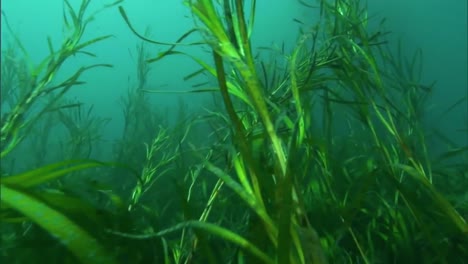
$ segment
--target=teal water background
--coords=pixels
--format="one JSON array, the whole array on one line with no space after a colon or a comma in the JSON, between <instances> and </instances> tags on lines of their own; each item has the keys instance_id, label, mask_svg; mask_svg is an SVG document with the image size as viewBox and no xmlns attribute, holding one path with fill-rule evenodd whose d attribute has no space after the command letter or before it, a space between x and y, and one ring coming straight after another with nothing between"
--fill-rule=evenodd
<instances>
[{"instance_id":1,"label":"teal water background","mask_svg":"<svg viewBox=\"0 0 468 264\"><path fill-rule=\"evenodd\" d=\"M467 0L412 0L368 0L369 16L376 16L376 22L383 17L387 17L386 28L394 33L392 37L396 46L398 39L402 40L407 54L411 54L418 48L422 48L424 61L423 82L428 84L435 80L437 84L431 96L428 117L432 125L438 127L453 140L464 145L468 144L468 108L466 101L444 117L440 115L445 109L461 98L467 96L468 85L467 74ZM69 96L87 104L93 104L98 115L112 119L104 132L109 140L119 138L122 124L119 98L127 93L129 86L135 85L136 74L135 47L140 41L130 31L119 14L117 8L112 8L97 15L96 20L91 23L84 39L112 33L113 38L92 47L91 51L98 55L97 59L77 58L67 64L60 74L66 76L83 63L110 63L114 65L114 69L97 69L85 74L84 78L87 84L72 90ZM64 5L62 0L33 1L29 0L5 0L0 3L13 29L18 34L34 63L48 55L46 36L50 36L56 47L61 43L63 32L62 18ZM147 27L153 40L173 42L193 26L193 19L183 1L165 0L127 0L122 3L135 27L143 33ZM292 48L298 35L298 25L293 19L309 22L315 21L314 13L294 0L258 0L256 23L253 42L258 46L269 46L280 45L284 41L287 48ZM195 63L184 57L174 56L152 66L148 89L162 87L168 90L190 90L192 83L183 82L183 77L199 68ZM167 109L170 116L181 95L167 94L157 94L152 97L156 105ZM192 107L202 107L206 96L190 94L184 96L186 102ZM2 47L12 40L2 19ZM208 53L198 48L186 49L195 55L210 59ZM156 54L166 48L162 46L148 46L151 54ZM92 1L92 9L96 10L108 1L97 1ZM69 0L75 5L81 1Z\"/></svg>"}]
</instances>

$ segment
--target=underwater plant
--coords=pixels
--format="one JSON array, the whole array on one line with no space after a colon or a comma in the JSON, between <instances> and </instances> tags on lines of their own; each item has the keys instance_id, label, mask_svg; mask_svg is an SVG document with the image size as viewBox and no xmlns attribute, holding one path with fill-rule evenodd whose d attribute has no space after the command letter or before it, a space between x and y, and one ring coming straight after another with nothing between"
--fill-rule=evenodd
<instances>
[{"instance_id":1,"label":"underwater plant","mask_svg":"<svg viewBox=\"0 0 468 264\"><path fill-rule=\"evenodd\" d=\"M194 229L198 249L191 248L185 262L191 262L193 253L200 251L206 262L217 263L221 260L211 252L206 236L215 237L231 242L240 250L235 253L238 262L287 263L327 263L327 258L334 262L358 262L371 263L385 259L391 261L416 260L422 251L438 260L447 259L452 253L457 256L466 254L457 240L466 235L467 225L462 216L431 183L433 176L421 116L429 89L420 83L420 52L409 61L392 56L383 26L369 33L367 10L360 1L319 1L318 13L321 21L309 31L303 31L293 52L285 57L286 70L268 69L253 53L250 36L253 32L256 2L194 0L185 2L193 14L197 28L184 34L174 43L165 43L142 37L133 26L123 7L119 7L122 16L134 35L149 43L171 47L146 62L153 63L172 55L185 55L199 63L202 69L188 75L187 79L197 77L202 71L211 74L218 82L218 88L197 88L186 93L215 92L221 96L224 110L212 111L228 129L222 143L228 162L215 161L212 156L201 157L203 170L212 172L218 179L207 204L209 209L226 186L244 202L250 213L246 213L245 228L223 227L223 212L216 223L208 222L206 217L194 218L153 234L134 235L115 232L122 236L139 239L159 237L180 230ZM200 42L182 43L195 29L199 31L212 51L214 66L191 55L177 50L178 45L201 45ZM443 230L455 230L457 239L444 246L445 250L430 254L441 247L440 240L432 236L440 220L446 224ZM416 188L424 198L414 196L410 190ZM437 211L438 220L428 220L435 216L430 210ZM428 208L425 198L434 202ZM302 0L303 6L314 7ZM182 262L178 253L176 262ZM144 90L151 93L159 91Z\"/></svg>"},{"instance_id":2,"label":"underwater plant","mask_svg":"<svg viewBox=\"0 0 468 264\"><path fill-rule=\"evenodd\" d=\"M316 5L300 0L304 8L320 19L311 27L300 21L299 37L291 51L286 50L283 45L257 48L253 40L257 1L229 0L186 0L185 4L193 16L194 27L172 43L165 43L139 33L122 5L118 9L126 25L144 43L137 46L136 67L136 83L121 100L124 119L122 138L115 143L112 164L89 160L86 145L68 150L70 157L83 159L66 160L12 175L2 176L1 221L12 223L1 231L7 246L0 247L2 256L19 263L29 261L34 254L47 255L53 263L291 263L312 264L335 263L461 263L468 257L467 242L467 146L458 146L442 135L438 136L451 147L439 156L431 155L432 145L427 136L432 132L425 122L426 102L436 84L422 85L422 52L407 57L403 46L394 47L382 22L369 18L365 2L350 0L317 0ZM62 99L67 90L80 84L79 76L89 69L108 64L98 64L78 69L74 75L59 85L52 85L50 81L65 60L75 54L89 54L82 49L107 38L106 36L83 42L81 38L93 16L85 16L90 0L83 0L77 11L66 1L64 24L72 31L61 48L52 52L35 72L45 71L24 95L6 99L13 106L11 113L2 118L2 157L10 157L23 138L30 136L29 127L51 110L70 132L72 142L96 142L98 121L88 114L86 130L76 130L73 114L80 110ZM180 102L178 121L170 120L150 100L152 95L172 91L150 89L151 65L171 56L182 56L199 64L200 68L186 75L185 81L204 79L189 90L176 93L190 97L201 92L213 95L215 103L204 107L204 114L190 112ZM19 247L30 238L47 240L48 250L32 247L25 249ZM211 57L202 59L181 48L188 46L208 49ZM65 191L57 180L66 176L76 178L75 190ZM97 191L91 194L78 190L86 184L85 176L90 176ZM100 184L93 175L113 180L110 187ZM168 47L152 57L152 45ZM198 33L199 41L187 43L185 38ZM31 104L43 107L43 111L31 113ZM37 100L45 95L53 98L42 105ZM104 7L114 7L123 1L118 1Z\"/></svg>"},{"instance_id":3,"label":"underwater plant","mask_svg":"<svg viewBox=\"0 0 468 264\"><path fill-rule=\"evenodd\" d=\"M113 257L96 239L93 235L69 218L65 212L79 213L91 216L93 210L83 201L52 189L36 188L37 186L68 174L86 169L110 165L92 160L80 159L65 160L2 178L1 185L2 221L15 223L29 220L36 224L55 237L82 263L114 263ZM10 89L15 89L16 97L14 103L10 103L11 108L2 119L0 135L1 145L1 159L7 157L29 134L31 128L40 118L48 113L71 107L70 105L60 105L65 94L73 87L84 83L80 79L81 75L91 69L98 67L112 67L108 64L96 64L80 67L69 77L63 81L55 83L57 73L66 61L73 56L80 54L96 57L93 53L88 52L83 49L98 42L108 39L111 35L102 36L86 41L81 40L88 25L102 9L91 15L86 15L91 0L83 0L76 10L68 0L64 0L65 5L63 17L67 35L58 49L54 49L52 41L48 39L49 54L36 67L28 63L27 82L20 79L16 86L11 86L16 83L3 83L2 77L2 93ZM3 16L6 26L23 55L28 59L28 53L10 27L6 18L6 14L2 11ZM15 60L6 60L2 61L7 63L6 67L15 68ZM104 7L104 9L111 7L122 1L117 1Z\"/></svg>"}]
</instances>

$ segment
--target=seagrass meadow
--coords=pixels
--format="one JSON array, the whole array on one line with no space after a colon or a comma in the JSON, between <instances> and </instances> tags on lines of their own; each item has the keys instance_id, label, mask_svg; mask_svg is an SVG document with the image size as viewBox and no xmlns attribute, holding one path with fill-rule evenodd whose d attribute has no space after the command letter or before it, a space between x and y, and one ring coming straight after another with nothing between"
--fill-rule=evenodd
<instances>
[{"instance_id":1,"label":"seagrass meadow","mask_svg":"<svg viewBox=\"0 0 468 264\"><path fill-rule=\"evenodd\" d=\"M92 0L63 0L63 38L59 41L44 36L49 52L39 63L32 63L31 55L10 23L8 13L2 11L2 29L12 36L7 45L2 45L1 66L1 240L0 249L1 263L81 263L85 264L152 263L202 264L235 263L321 264L332 263L468 263L468 148L427 123L428 99L439 86L422 82L423 54L418 50L408 57L403 40L395 42L385 27L385 18L369 15L365 3L358 0L297 0L303 9L316 18L314 23L296 20L298 36L291 48L279 44L260 48L255 42L255 22L260 14L255 0L186 0L185 9L191 14L192 28L169 43L140 30L141 21L127 9L123 0L105 4L96 10L90 8ZM91 51L93 46L115 41L111 34L97 35L87 32L95 18L111 9L139 45L131 50L135 58L134 81L116 107L123 121L121 137L108 145L101 130L111 121L99 115L92 106L69 95L85 83L85 73L111 70L115 67ZM167 111L154 103L153 96L173 92L170 87L156 90L150 80L158 65L173 57L198 65L182 79L188 88L177 92L184 100ZM197 112L187 106L191 96L206 95L207 101ZM85 64L70 69L69 61L85 56ZM447 109L447 113L466 103L467 98L459 98ZM461 125L460 130L467 134L468 125Z\"/></svg>"}]
</instances>

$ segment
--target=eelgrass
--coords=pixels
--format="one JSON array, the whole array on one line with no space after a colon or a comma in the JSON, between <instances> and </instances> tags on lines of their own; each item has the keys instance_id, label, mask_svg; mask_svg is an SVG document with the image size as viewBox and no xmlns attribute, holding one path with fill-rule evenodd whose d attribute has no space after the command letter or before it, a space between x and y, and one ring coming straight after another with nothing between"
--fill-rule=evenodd
<instances>
[{"instance_id":1,"label":"eelgrass","mask_svg":"<svg viewBox=\"0 0 468 264\"><path fill-rule=\"evenodd\" d=\"M82 53L92 56L96 55L82 50L91 45L111 37L111 35L104 36L82 42L82 37L87 26L94 16L85 17L85 13L90 1L83 1L77 13L68 1L65 1L67 13L64 14L64 23L69 31L69 35L64 40L60 48L55 50L50 39L48 41L50 53L38 66L29 70L30 79L29 88L12 109L3 122L1 129L1 146L2 148L1 157L3 157L19 144L24 137L25 130L41 116L51 108L56 108L55 102L65 94L72 87L83 83L78 80L82 73L90 69L97 67L112 67L108 64L98 64L82 67L76 71L73 75L61 83L51 86L51 83L60 68L67 59L78 53ZM38 111L38 114L31 116L31 109L40 97L45 95L49 95L51 99L49 103ZM10 28L10 33L15 37L16 43L27 58L28 54ZM109 7L122 1L118 1L108 6ZM6 21L7 29L9 27L7 20ZM2 11L2 16L6 16Z\"/></svg>"},{"instance_id":2,"label":"eelgrass","mask_svg":"<svg viewBox=\"0 0 468 264\"><path fill-rule=\"evenodd\" d=\"M269 65L253 54L250 38L253 31L256 1L251 1L248 13L240 0L223 1L220 5L210 0L187 1L198 27L184 34L174 43L162 43L141 35L132 26L123 8L118 8L125 21L137 36L150 43L171 46L151 60L140 45L138 61L138 91L157 93L161 91L146 89L146 78L150 71L146 62L155 63L169 55L185 55L199 63L202 69L187 75L186 80L194 79L207 72L217 81L217 86L194 89L185 93L215 92L222 103L204 117L189 123L174 139L168 137L167 131L152 122L160 117L146 118L150 104L145 95L131 90L125 102L125 140L116 151L119 160L128 162L141 171L126 192L129 198L126 210L137 224L131 224L116 216L106 228L111 240L97 240L72 223L68 223L80 236L80 240L95 245L101 256L106 257L105 245L115 246L116 255L129 262L200 263L385 263L409 262L438 263L460 263L468 253L463 246L466 241L467 225L461 214L466 214L466 206L453 205L454 197L447 198L436 183L438 175L444 175L441 163L435 171L426 137L426 127L421 118L425 110L423 99L428 97L429 87L420 84L420 52L407 62L400 53L395 56L389 50L384 31L368 32L369 20L366 9L360 1L319 1L320 22L311 33L303 31L290 55L283 51L270 51L275 62ZM106 164L90 161L68 161L9 178L4 187L14 189L13 182L28 182L28 187L59 177L67 172ZM210 122L216 142L208 148L191 144L189 134L196 122ZM76 204L76 212L85 214L89 208L64 195L60 198L37 192L48 203L38 204L57 219L66 214L51 210L65 203ZM204 45L211 47L213 63L176 50L179 45ZM182 40L197 30L202 32L205 41L183 44ZM68 247L80 259L85 259L79 243ZM466 154L465 146L446 153L446 158ZM63 232L44 225L47 231L64 240ZM35 210L25 207L16 209L33 218ZM177 192L164 195L172 179ZM22 192L32 206L38 203L28 192ZM180 208L175 205L178 197Z\"/></svg>"},{"instance_id":3,"label":"eelgrass","mask_svg":"<svg viewBox=\"0 0 468 264\"><path fill-rule=\"evenodd\" d=\"M436 201L435 205L460 234L466 233L466 223L448 202L431 185L430 164L419 114L423 105L416 106L415 101L429 91L413 76L418 56L408 65L408 72L401 71L404 67L397 67L393 70L383 67L381 63L398 64L403 59L393 57L382 47L387 44L384 31L367 32L368 19L366 8L356 1L320 1L320 13L324 21L315 28L316 32L304 33L291 55L287 57L287 73L278 74L275 67L269 73L262 62L261 78L250 45L255 1L251 1L250 20L245 22L243 1L224 1L219 9L212 0L186 2L194 15L205 27L202 31L213 51L214 67L187 54L217 79L226 114L222 119L229 123L233 145L227 148L232 164L222 168L206 160L203 165L235 192L253 212L249 225L259 221L262 230L252 230L249 247L241 246L241 242L232 241L264 261L270 262L257 254L259 249L273 256L278 263L325 263L324 250L333 261L360 262L371 263L380 258L398 259L398 249L406 250L414 260L418 249L406 247L418 230L423 230L422 234L429 235L429 226L421 218L426 212L420 211L421 202L408 192L406 184L417 185ZM314 226L325 238L311 245L301 240L305 233L315 233ZM336 251L337 235L345 238L354 253ZM382 216L389 223L394 222L399 231L377 227ZM370 206L368 192L377 192L382 188L383 193L377 196L377 205ZM202 227L207 233L227 238L229 231L216 232ZM368 218L368 226L359 225L355 222L358 217ZM183 54L174 50L178 43L173 43L171 49L162 55ZM317 215L307 212L318 210L321 205L331 207ZM334 226L328 226L321 218L333 217ZM348 115L336 115L337 109L351 109ZM358 154L348 153L347 148L358 148L364 152ZM397 104L392 97L401 95L406 99ZM409 147L420 143L423 149L417 152ZM210 88L193 90L188 92L216 91ZM351 130L340 136L338 128ZM329 228L342 229L345 233L335 233ZM384 245L377 241L390 244L389 248L376 248ZM313 119L320 116L324 123L319 124ZM324 34L325 40L319 45L320 34ZM374 207L378 208L376 217L371 215ZM314 114L315 104L323 106ZM122 8L121 12L129 25L129 20ZM148 63L159 60L164 56L160 55ZM199 70L188 77L196 76L203 70ZM231 69L229 74L225 69L225 64ZM314 222L307 220L313 214ZM411 219L416 220L416 225L411 224ZM360 140L371 145L366 147ZM321 241L325 249L320 248ZM306 256L314 248L313 253Z\"/></svg>"},{"instance_id":4,"label":"eelgrass","mask_svg":"<svg viewBox=\"0 0 468 264\"><path fill-rule=\"evenodd\" d=\"M82 73L96 67L112 67L107 64L96 64L82 67L64 81L53 84L58 71L69 58L80 53L92 56L96 56L82 49L109 38L110 35L99 37L86 41L81 41L85 30L94 15L89 16L85 15L91 1L84 0L76 11L68 1L64 1L65 7L63 16L67 34L59 49L54 49L52 41L48 38L49 55L36 67L29 65L27 83L19 82L18 93L14 91L18 96L14 103L10 102L11 109L2 120L0 135L1 153L0 158L4 158L12 152L28 135L32 125L36 123L44 114L71 107L69 105L59 105L60 101L69 89L83 83L79 79ZM80 263L115 263L114 255L110 254L105 247L101 245L95 237L68 217L64 212L69 204L74 199L59 195L51 196L46 190L36 189L37 185L58 179L70 173L84 170L84 169L111 165L89 160L67 160L15 175L3 178L1 183L2 221L15 220L10 217L8 212L14 210L44 229L51 235L56 237L72 254ZM28 54L10 27L5 14L1 11L6 25L23 55L28 59ZM76 201L74 209L78 212L86 214L85 206ZM48 102L44 105L39 104L44 97L48 97ZM13 87L2 87L2 92ZM122 1L118 1L105 7L110 7ZM1 83L9 86L15 83ZM10 61L11 66L15 65L14 61Z\"/></svg>"}]
</instances>

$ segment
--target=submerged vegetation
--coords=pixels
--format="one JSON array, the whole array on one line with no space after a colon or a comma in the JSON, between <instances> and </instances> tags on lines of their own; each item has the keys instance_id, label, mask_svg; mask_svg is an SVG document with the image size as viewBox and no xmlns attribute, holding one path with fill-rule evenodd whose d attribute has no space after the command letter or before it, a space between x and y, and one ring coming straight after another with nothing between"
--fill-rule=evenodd
<instances>
[{"instance_id":1,"label":"submerged vegetation","mask_svg":"<svg viewBox=\"0 0 468 264\"><path fill-rule=\"evenodd\" d=\"M192 0L184 2L193 15L195 26L173 43L163 43L140 33L132 24L132 14L127 14L122 6L118 6L122 18L141 43L136 50L137 82L121 100L124 124L121 139L114 143L111 157L99 155L102 128L108 120L94 116L93 108L66 98L68 90L84 83L81 76L84 72L111 65L100 63L80 67L64 82L56 79L60 68L73 55L97 57L84 49L111 36L101 36L85 42L81 38L96 14L88 15L90 0L83 0L77 9L65 0L64 24L68 32L58 49L49 41L50 54L37 66L32 66L26 51L17 38L2 51L1 188L1 257L5 263L32 263L40 257L50 263L437 263L461 263L468 258L468 196L468 146L458 146L426 123L427 99L434 86L421 84L422 53L407 58L403 48L391 42L383 26L368 18L365 6L358 1L338 0L298 1L319 19L316 25L302 27L294 48L289 52L282 48L258 48L251 42L257 1L225 0ZM170 56L183 56L200 64L200 69L188 74L184 81L208 78L205 86L196 85L183 96L207 92L213 96L214 105L191 115L183 101L179 105L177 121L168 120L163 111L151 104L151 94L160 92L148 88L151 66ZM209 47L210 59L196 57L180 48L188 45ZM449 146L444 153L437 153L431 148L437 139ZM168 49L154 57L151 45L166 45ZM197 32L203 40L189 44L185 38ZM117 9L118 1L103 7Z\"/></svg>"}]
</instances>

